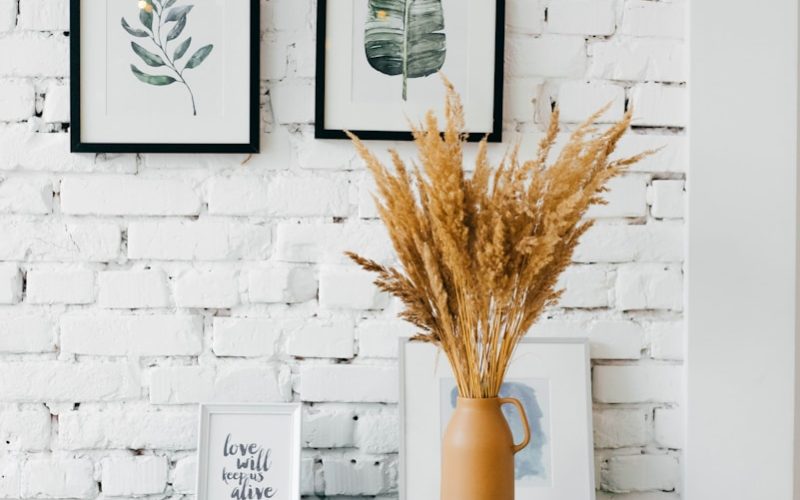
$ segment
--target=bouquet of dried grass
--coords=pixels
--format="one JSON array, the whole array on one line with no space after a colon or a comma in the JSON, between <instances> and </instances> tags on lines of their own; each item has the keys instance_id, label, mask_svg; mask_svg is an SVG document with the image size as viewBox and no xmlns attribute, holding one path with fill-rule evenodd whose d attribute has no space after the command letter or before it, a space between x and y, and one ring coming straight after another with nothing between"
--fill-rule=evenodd
<instances>
[{"instance_id":1,"label":"bouquet of dried grass","mask_svg":"<svg viewBox=\"0 0 800 500\"><path fill-rule=\"evenodd\" d=\"M377 273L376 286L400 299L405 307L400 316L421 330L413 339L439 345L451 363L461 398L496 398L515 348L545 308L555 304L562 292L556 289L558 276L568 266L579 239L593 223L583 218L591 205L605 203L601 196L608 181L650 152L613 162L608 158L632 121L629 111L621 121L600 132L591 125L604 110L592 116L572 133L568 142L551 166L546 164L559 131L557 110L553 112L549 128L534 159L520 161L517 147L494 169L488 161L486 139L480 143L473 175L467 177L463 168L464 120L461 102L451 83L446 81L447 93L445 106L446 130L441 134L434 114L429 112L422 126L412 129L421 165L408 169L396 151L390 151L394 172L381 163L356 136L350 136L375 179L378 193L375 200L400 262L400 267L388 267L348 251L348 256L365 269Z\"/></svg>"}]
</instances>

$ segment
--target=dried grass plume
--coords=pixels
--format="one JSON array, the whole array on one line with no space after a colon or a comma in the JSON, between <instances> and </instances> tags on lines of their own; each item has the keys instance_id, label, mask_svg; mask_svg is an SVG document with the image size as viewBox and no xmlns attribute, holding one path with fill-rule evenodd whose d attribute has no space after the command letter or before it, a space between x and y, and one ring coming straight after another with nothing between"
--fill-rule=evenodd
<instances>
[{"instance_id":1,"label":"dried grass plume","mask_svg":"<svg viewBox=\"0 0 800 500\"><path fill-rule=\"evenodd\" d=\"M484 398L497 396L516 345L523 338L546 307L556 304L562 291L557 289L558 277L570 263L574 249L593 221L583 218L591 205L605 203L602 196L608 181L651 152L619 160L608 159L631 122L631 111L620 121L601 131L592 125L606 109L600 110L572 132L565 146L551 164L547 164L559 131L558 111L554 112L535 159L521 160L515 147L497 167L489 164L486 139L480 142L474 172L468 177L463 169L464 117L460 98L449 81L445 80L447 91L445 106L446 129L441 133L435 115L429 111L422 125L412 130L420 161L409 169L396 151L391 151L392 168L385 166L356 136L350 136L377 183L376 205L398 256L399 267L388 267L348 251L348 256L363 268L377 274L376 286L400 299L405 307L400 316L420 329L414 339L439 345L452 366L461 398Z\"/></svg>"}]
</instances>

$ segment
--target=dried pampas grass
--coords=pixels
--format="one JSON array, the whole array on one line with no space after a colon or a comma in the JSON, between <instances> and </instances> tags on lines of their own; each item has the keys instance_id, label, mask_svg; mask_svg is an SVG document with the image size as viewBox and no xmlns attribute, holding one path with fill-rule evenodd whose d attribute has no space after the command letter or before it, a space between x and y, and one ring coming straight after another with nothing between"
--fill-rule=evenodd
<instances>
[{"instance_id":1,"label":"dried pampas grass","mask_svg":"<svg viewBox=\"0 0 800 500\"><path fill-rule=\"evenodd\" d=\"M386 168L355 135L349 136L377 182L376 203L399 259L400 267L388 267L348 251L348 256L363 268L377 274L376 286L400 299L405 307L400 316L421 330L413 339L436 344L444 351L453 370L461 398L485 398L497 396L516 345L523 338L545 308L556 304L562 291L556 289L558 277L569 264L578 241L594 222L583 218L591 205L605 203L601 196L608 181L651 152L615 161L608 159L631 122L631 111L619 122L601 131L591 125L606 109L601 110L576 129L553 163L546 165L559 131L557 110L535 158L522 162L516 147L496 168L489 164L486 139L480 143L474 173L468 178L463 168L464 122L462 103L452 84L445 79L447 90L445 109L446 128L441 134L434 114L430 111L421 127L412 129L421 164L409 169L395 150L390 152L394 169Z\"/></svg>"}]
</instances>

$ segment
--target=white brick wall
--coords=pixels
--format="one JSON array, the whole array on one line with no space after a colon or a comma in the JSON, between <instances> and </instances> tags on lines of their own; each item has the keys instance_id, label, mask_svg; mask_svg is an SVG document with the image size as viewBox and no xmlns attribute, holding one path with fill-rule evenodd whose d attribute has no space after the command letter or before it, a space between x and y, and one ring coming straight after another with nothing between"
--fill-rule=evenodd
<instances>
[{"instance_id":1,"label":"white brick wall","mask_svg":"<svg viewBox=\"0 0 800 500\"><path fill-rule=\"evenodd\" d=\"M104 494L108 496L141 496L162 493L166 487L168 472L168 464L165 457L153 456L145 457L107 458L101 462L102 474L101 478Z\"/></svg>"},{"instance_id":2,"label":"white brick wall","mask_svg":"<svg viewBox=\"0 0 800 500\"><path fill-rule=\"evenodd\" d=\"M341 253L353 249L387 264L394 256L371 199L372 183L348 142L313 140L315 56L315 3L311 0L262 0L263 152L242 165L245 155L73 155L69 153L69 0L0 0L0 345L0 498L192 497L195 489L197 401L303 401L303 490L309 496L396 498L398 475L398 339L415 334L413 327L397 319L398 304L376 290L370 277L354 267ZM536 148L553 104L560 107L566 132L601 105L612 103L603 122L618 118L630 105L635 108L635 130L619 145L618 157L662 147L611 185L607 205L591 210L597 221L576 251L575 264L562 279L567 294L531 335L590 338L593 363L595 446L600 500L679 500L682 424L683 296L686 87L685 0L508 0L505 99L507 145L519 139L526 154ZM414 154L410 144L396 144L403 155ZM502 156L505 145L490 147L493 158Z\"/></svg>"}]
</instances>

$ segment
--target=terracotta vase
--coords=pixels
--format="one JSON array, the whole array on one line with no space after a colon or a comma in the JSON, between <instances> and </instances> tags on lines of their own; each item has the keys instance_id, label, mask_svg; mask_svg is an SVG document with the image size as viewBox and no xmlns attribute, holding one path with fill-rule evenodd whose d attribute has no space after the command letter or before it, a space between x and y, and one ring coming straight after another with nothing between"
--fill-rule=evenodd
<instances>
[{"instance_id":1,"label":"terracotta vase","mask_svg":"<svg viewBox=\"0 0 800 500\"><path fill-rule=\"evenodd\" d=\"M446 429L442 447L441 500L514 500L515 473L514 458L515 454L526 447L530 440L530 431L524 408L517 399L507 398L467 399L459 397L453 416ZM516 406L522 419L524 434L524 440L515 446L510 428L501 410L502 404L512 404Z\"/></svg>"}]
</instances>

